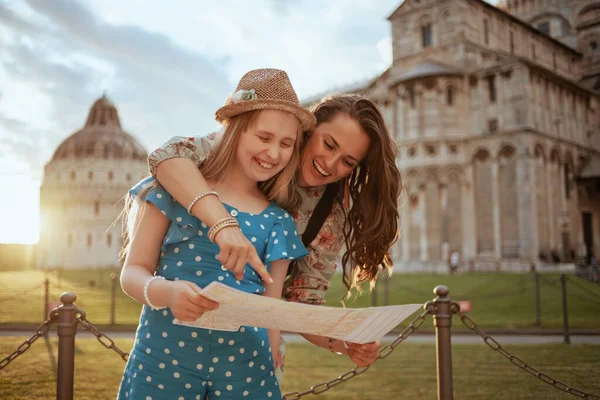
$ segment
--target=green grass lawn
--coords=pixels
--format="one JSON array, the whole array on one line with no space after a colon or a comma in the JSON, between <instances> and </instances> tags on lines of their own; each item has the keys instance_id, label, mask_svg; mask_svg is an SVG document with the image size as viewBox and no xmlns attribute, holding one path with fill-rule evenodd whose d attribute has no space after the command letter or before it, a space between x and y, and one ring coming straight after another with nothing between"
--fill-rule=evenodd
<instances>
[{"instance_id":1,"label":"green grass lawn","mask_svg":"<svg viewBox=\"0 0 600 400\"><path fill-rule=\"evenodd\" d=\"M394 274L389 282L389 304L423 303L433 298L432 288L441 284L450 287L450 297L455 300L471 300L472 310L469 315L484 329L524 329L535 328L534 276L527 274L511 274L481 273L460 275ZM44 272L37 270L11 272L0 272L0 325L15 324L40 324L43 313L43 290ZM64 271L60 279L56 273L47 274L50 280L50 300L57 300L62 292L71 291L77 294L77 305L85 310L89 320L98 325L110 324L111 285L110 270L94 271ZM570 329L600 329L600 319L596 317L600 311L600 285L570 278L567 291ZM541 306L542 328L560 329L563 322L559 274L542 275ZM116 324L136 326L138 320L140 306L123 294L117 279L116 302ZM327 295L327 305L339 307L346 291L341 281L341 275L337 275ZM362 295L345 300L346 307L365 307L371 304L371 295L365 290ZM384 281L380 281L377 288L378 305L383 305ZM455 319L454 327L462 330L462 325ZM431 328L431 318L423 328Z\"/></svg>"},{"instance_id":2,"label":"green grass lawn","mask_svg":"<svg viewBox=\"0 0 600 400\"><path fill-rule=\"evenodd\" d=\"M496 352L483 345L453 345L453 377L455 399L484 400L505 399L518 400L571 399L575 397L553 388L515 366ZM435 346L403 343L388 358L379 361L367 372L316 397L310 396L305 398L342 400L355 399L436 399ZM600 368L600 345L530 345L506 347L511 352L541 371L562 382L584 391L600 395L600 382L597 378L597 372ZM0 398L13 400L50 399L55 397L56 378L54 373L57 345L56 338L52 336L48 343L40 338L28 351L0 372ZM116 393L125 362L111 350L107 350L94 339L78 338L76 344L75 381L75 400L92 400L113 399ZM338 356L308 344L293 343L288 345L283 392L307 390L312 385L337 377L352 367L346 356ZM0 345L1 357L5 357L22 342L23 338L3 337ZM117 346L128 351L132 345L132 340L116 340Z\"/></svg>"}]
</instances>

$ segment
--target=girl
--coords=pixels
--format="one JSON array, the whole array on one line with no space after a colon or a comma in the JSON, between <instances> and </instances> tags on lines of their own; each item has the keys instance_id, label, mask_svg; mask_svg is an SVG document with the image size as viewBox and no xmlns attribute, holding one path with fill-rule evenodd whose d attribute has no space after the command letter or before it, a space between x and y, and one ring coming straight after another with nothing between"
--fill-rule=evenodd
<instances>
[{"instance_id":1,"label":"girl","mask_svg":"<svg viewBox=\"0 0 600 400\"><path fill-rule=\"evenodd\" d=\"M309 256L297 261L285 286L284 295L289 301L317 304L322 304L339 259L342 260L344 282L349 290L363 281L374 282L381 267L391 267L388 251L396 239L398 227L398 200L401 190L401 176L396 164L396 146L389 134L380 111L372 101L357 95L334 95L324 99L312 109L318 123L314 130L305 131L306 138L301 153L299 187L302 202L294 218L309 250ZM195 166L208 154L218 138L211 136L207 138L174 138L149 156L150 171L178 201L188 205L196 194L206 189L206 182ZM216 239L222 254L226 254L223 264L232 271L239 271L242 264L236 260L243 260L254 253L252 246L237 229L228 228ZM380 347L379 343L359 345L349 343L347 350L341 341L305 334L308 340L323 348L348 355L353 362L360 366L370 365L376 358ZM193 207L192 212L200 218L220 218L226 212L220 204L215 203L202 207Z\"/></svg>"},{"instance_id":2,"label":"girl","mask_svg":"<svg viewBox=\"0 0 600 400\"><path fill-rule=\"evenodd\" d=\"M292 209L298 205L299 197L294 188L295 170L298 164L301 130L311 129L315 123L314 116L301 106L285 72L271 69L252 70L242 78L235 92L217 112L215 118L225 126L222 140L200 167L208 186L206 191L197 195L187 210L149 177L130 190L138 211L129 215L128 231L131 239L121 276L123 291L144 305L133 349L126 367L118 395L118 399L240 399L246 397L254 399L281 398L280 388L274 374L273 356L277 356L279 332L272 333L253 327L243 327L237 332L214 331L172 324L174 318L193 322L205 311L215 309L219 305L198 294L199 290L211 282L218 281L240 290L280 298L289 261L308 254L297 234L293 219L282 207ZM255 248L255 259L235 260L244 263L246 272L235 277L221 264L215 239L233 225L239 230ZM209 199L216 200L227 210L227 216L216 221L199 219L189 213L190 207L207 204ZM245 264L252 260L258 271Z\"/></svg>"}]
</instances>

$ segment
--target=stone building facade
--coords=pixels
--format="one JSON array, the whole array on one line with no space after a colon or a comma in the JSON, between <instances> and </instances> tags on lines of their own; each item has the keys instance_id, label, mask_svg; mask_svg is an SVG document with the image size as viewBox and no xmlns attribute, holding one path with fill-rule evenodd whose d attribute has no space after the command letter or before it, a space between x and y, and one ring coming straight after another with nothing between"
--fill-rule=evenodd
<instances>
[{"instance_id":1,"label":"stone building facade","mask_svg":"<svg viewBox=\"0 0 600 400\"><path fill-rule=\"evenodd\" d=\"M393 41L393 63L389 69L363 87L361 91L381 105L387 123L399 146L398 162L407 189L403 197L401 238L392 253L398 265L447 265L451 253L460 252L461 265L477 269L521 269L553 259L568 263L585 247L600 253L600 102L598 80L600 5L598 1L519 0L505 2L500 9L480 0L405 0L390 17Z\"/></svg>"},{"instance_id":2,"label":"stone building facade","mask_svg":"<svg viewBox=\"0 0 600 400\"><path fill-rule=\"evenodd\" d=\"M121 246L121 223L117 219L123 207L123 197L134 183L147 176L147 152L135 138L123 131L116 107L104 96L95 102L91 108L84 127L64 140L57 148L51 160L45 167L43 182L40 191L40 204L41 224L40 241L37 247L37 265L41 268L94 268L115 267L119 265L119 253Z\"/></svg>"}]
</instances>

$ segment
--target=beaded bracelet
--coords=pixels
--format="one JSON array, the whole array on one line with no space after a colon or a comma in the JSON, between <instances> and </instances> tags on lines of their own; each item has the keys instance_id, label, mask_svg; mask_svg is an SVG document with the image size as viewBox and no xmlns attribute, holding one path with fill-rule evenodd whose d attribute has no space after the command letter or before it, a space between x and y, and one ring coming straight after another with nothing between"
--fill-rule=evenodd
<instances>
[{"instance_id":1,"label":"beaded bracelet","mask_svg":"<svg viewBox=\"0 0 600 400\"><path fill-rule=\"evenodd\" d=\"M235 218L231 217L230 217L225 218L220 220L211 227L207 235L209 240L213 242L216 235L219 231L227 227L231 227L234 226L239 227L239 223L238 222Z\"/></svg>"},{"instance_id":2,"label":"beaded bracelet","mask_svg":"<svg viewBox=\"0 0 600 400\"><path fill-rule=\"evenodd\" d=\"M191 212L192 209L195 204L201 199L206 196L210 195L214 195L218 197L219 197L218 193L215 191L208 191L197 195L192 201L188 207L187 210L188 214L193 215Z\"/></svg>"},{"instance_id":3,"label":"beaded bracelet","mask_svg":"<svg viewBox=\"0 0 600 400\"><path fill-rule=\"evenodd\" d=\"M152 304L148 296L148 290L149 286L154 280L161 279L166 279L162 276L150 276L145 283L143 291L144 299L147 305L153 310L158 310L163 309L168 307L157 307Z\"/></svg>"}]
</instances>

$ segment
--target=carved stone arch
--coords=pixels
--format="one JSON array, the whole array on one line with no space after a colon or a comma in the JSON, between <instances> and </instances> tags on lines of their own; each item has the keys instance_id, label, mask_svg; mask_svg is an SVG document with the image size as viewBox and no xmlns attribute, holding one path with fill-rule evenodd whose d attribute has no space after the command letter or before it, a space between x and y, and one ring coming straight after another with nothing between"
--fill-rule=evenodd
<instances>
[{"instance_id":1,"label":"carved stone arch","mask_svg":"<svg viewBox=\"0 0 600 400\"><path fill-rule=\"evenodd\" d=\"M547 158L546 155L546 153L542 144L540 143L536 143L534 147L534 152L533 150L534 158L538 159L539 158L540 158L545 162Z\"/></svg>"},{"instance_id":2,"label":"carved stone arch","mask_svg":"<svg viewBox=\"0 0 600 400\"><path fill-rule=\"evenodd\" d=\"M479 147L475 149L475 150L472 154L471 158L473 162L486 162L491 160L491 154L489 150L487 148L483 147Z\"/></svg>"},{"instance_id":3,"label":"carved stone arch","mask_svg":"<svg viewBox=\"0 0 600 400\"><path fill-rule=\"evenodd\" d=\"M579 49L584 53L593 56L600 51L600 34L597 32L589 32L579 38L578 43L579 41Z\"/></svg>"},{"instance_id":4,"label":"carved stone arch","mask_svg":"<svg viewBox=\"0 0 600 400\"><path fill-rule=\"evenodd\" d=\"M577 158L577 163L576 167L577 173L578 175L586 165L587 166L591 158L589 155L585 154L579 154Z\"/></svg>"},{"instance_id":5,"label":"carved stone arch","mask_svg":"<svg viewBox=\"0 0 600 400\"><path fill-rule=\"evenodd\" d=\"M560 163L561 159L559 149L556 147L555 147L550 151L550 155L549 160L550 158L550 163Z\"/></svg>"},{"instance_id":6,"label":"carved stone arch","mask_svg":"<svg viewBox=\"0 0 600 400\"><path fill-rule=\"evenodd\" d=\"M464 173L461 167L459 166L449 166L445 171L445 175L447 183L448 182L457 181L461 183L465 182L464 181Z\"/></svg>"},{"instance_id":7,"label":"carved stone arch","mask_svg":"<svg viewBox=\"0 0 600 400\"><path fill-rule=\"evenodd\" d=\"M437 168L434 169L432 168L425 170L425 181L429 181L440 182L440 177Z\"/></svg>"},{"instance_id":8,"label":"carved stone arch","mask_svg":"<svg viewBox=\"0 0 600 400\"><path fill-rule=\"evenodd\" d=\"M536 15L529 20L529 24L535 26L536 22L555 19L560 21L563 31L561 34L565 34L571 30L571 23L562 15L558 11L549 10L551 11L544 12Z\"/></svg>"},{"instance_id":9,"label":"carved stone arch","mask_svg":"<svg viewBox=\"0 0 600 400\"><path fill-rule=\"evenodd\" d=\"M413 194L417 192L422 183L423 179L423 175L421 170L415 169L407 170L405 184L409 193L409 194Z\"/></svg>"},{"instance_id":10,"label":"carved stone arch","mask_svg":"<svg viewBox=\"0 0 600 400\"><path fill-rule=\"evenodd\" d=\"M576 17L575 25L576 27L581 24L589 20L593 20L596 16L600 15L600 4L596 2L585 5L578 11L575 13Z\"/></svg>"},{"instance_id":11,"label":"carved stone arch","mask_svg":"<svg viewBox=\"0 0 600 400\"><path fill-rule=\"evenodd\" d=\"M509 142L505 143L501 143L497 155L498 159L510 159L516 156L517 152L517 147L513 144Z\"/></svg>"},{"instance_id":12,"label":"carved stone arch","mask_svg":"<svg viewBox=\"0 0 600 400\"><path fill-rule=\"evenodd\" d=\"M421 26L428 23L433 23L434 19L432 15L428 13L426 13L422 15L417 17L416 20L416 26L415 24L416 29L420 29Z\"/></svg>"},{"instance_id":13,"label":"carved stone arch","mask_svg":"<svg viewBox=\"0 0 600 400\"><path fill-rule=\"evenodd\" d=\"M452 11L450 7L446 7L442 9L441 8L440 14L439 14L442 19L440 20L446 20L452 15Z\"/></svg>"},{"instance_id":14,"label":"carved stone arch","mask_svg":"<svg viewBox=\"0 0 600 400\"><path fill-rule=\"evenodd\" d=\"M574 159L571 151L567 150L564 155L563 159L563 163L566 165L569 165L570 167L574 167L575 163L574 164Z\"/></svg>"}]
</instances>

